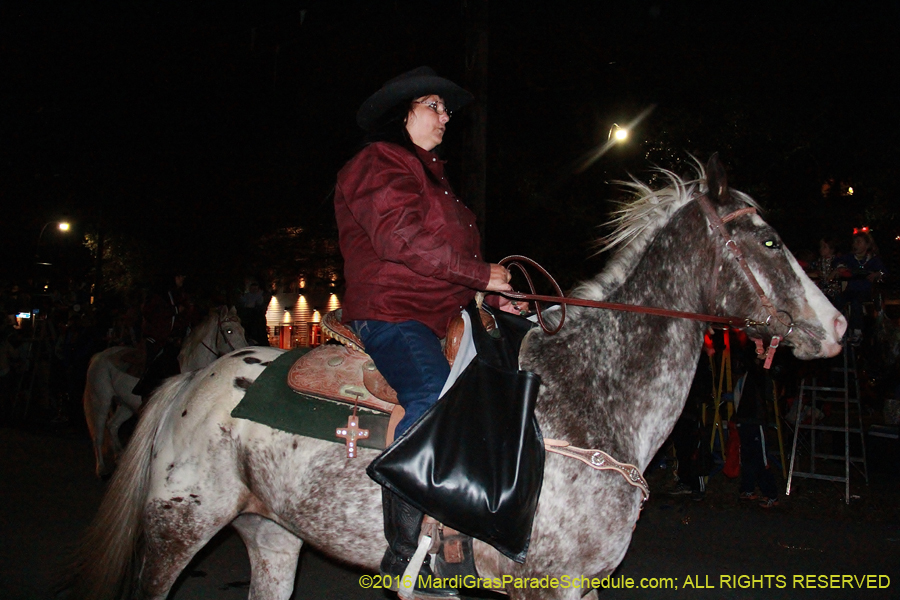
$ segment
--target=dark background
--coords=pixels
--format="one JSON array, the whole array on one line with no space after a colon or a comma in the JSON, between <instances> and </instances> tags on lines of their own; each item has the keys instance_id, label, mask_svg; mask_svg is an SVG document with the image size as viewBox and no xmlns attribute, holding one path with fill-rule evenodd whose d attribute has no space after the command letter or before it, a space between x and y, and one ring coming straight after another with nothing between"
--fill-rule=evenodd
<instances>
[{"instance_id":1,"label":"dark background","mask_svg":"<svg viewBox=\"0 0 900 600\"><path fill-rule=\"evenodd\" d=\"M104 285L126 287L176 268L204 281L232 281L261 272L274 279L333 260L334 219L330 195L336 172L362 139L353 117L360 103L390 77L424 63L463 84L479 69L465 49L475 24L464 0L428 1L91 2L11 1L0 6L0 204L0 278L6 285L33 277L35 256L53 264L48 275L94 279L92 250L101 236L104 244ZM820 235L831 232L848 241L853 226L871 225L886 257L897 253L896 168L898 49L899 2L805 2L599 1L545 2L491 0L484 30L488 39L486 245L489 259L520 252L547 264L566 285L599 269L603 259L588 258L617 190L608 183L632 173L644 177L652 163L688 173L690 152L704 161L717 150L730 170L731 184L755 197L793 250L814 249ZM627 143L613 148L582 174L572 173L579 158L605 142L612 123L625 124L650 105L656 106ZM459 186L463 132L471 126L471 112L453 118L444 147ZM62 235L49 226L35 248L44 223L67 218L74 230Z\"/></svg>"}]
</instances>

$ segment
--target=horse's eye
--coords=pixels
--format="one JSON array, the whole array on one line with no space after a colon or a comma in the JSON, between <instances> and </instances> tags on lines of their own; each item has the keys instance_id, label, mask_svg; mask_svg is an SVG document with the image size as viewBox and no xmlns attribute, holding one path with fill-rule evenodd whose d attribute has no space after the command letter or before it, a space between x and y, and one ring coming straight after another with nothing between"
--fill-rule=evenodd
<instances>
[{"instance_id":1,"label":"horse's eye","mask_svg":"<svg viewBox=\"0 0 900 600\"><path fill-rule=\"evenodd\" d=\"M777 249L781 248L781 245L777 240L771 239L764 241L764 245L766 248L773 249Z\"/></svg>"},{"instance_id":2,"label":"horse's eye","mask_svg":"<svg viewBox=\"0 0 900 600\"><path fill-rule=\"evenodd\" d=\"M226 334L230 335L234 332L233 331L232 329L226 329Z\"/></svg>"}]
</instances>

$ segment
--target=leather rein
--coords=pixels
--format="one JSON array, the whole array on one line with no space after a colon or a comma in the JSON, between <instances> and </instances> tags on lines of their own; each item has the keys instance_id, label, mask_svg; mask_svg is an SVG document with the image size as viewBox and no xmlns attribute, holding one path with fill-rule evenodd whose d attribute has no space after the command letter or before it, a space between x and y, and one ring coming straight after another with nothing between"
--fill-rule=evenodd
<instances>
[{"instance_id":1,"label":"leather rein","mask_svg":"<svg viewBox=\"0 0 900 600\"><path fill-rule=\"evenodd\" d=\"M729 250L757 295L768 315L765 321L757 321L747 317L726 316L682 311L620 303L565 297L556 281L546 270L533 260L520 255L511 255L498 262L508 267L516 267L524 276L532 293L512 292L502 292L503 296L513 300L534 301L537 319L543 331L549 335L557 334L564 325L567 305L613 310L693 320L739 329L754 327L770 327L776 322L788 329L784 335L772 335L766 355L765 368L769 368L780 341L793 331L794 325L790 313L778 310L767 296L747 263L742 251L725 227L725 223L742 216L756 214L756 207L744 207L720 218L705 194L697 197L697 201L708 221L710 227L724 242L724 247ZM556 296L535 294L533 282L523 264L533 268L550 281L556 292ZM560 304L561 312L559 323L553 329L546 324L539 302L552 302ZM712 277L713 286L708 304L711 313L714 309L715 293L722 256L722 250L718 245ZM761 340L757 345L758 353L762 354ZM783 320L782 315L787 315L787 321Z\"/></svg>"}]
</instances>

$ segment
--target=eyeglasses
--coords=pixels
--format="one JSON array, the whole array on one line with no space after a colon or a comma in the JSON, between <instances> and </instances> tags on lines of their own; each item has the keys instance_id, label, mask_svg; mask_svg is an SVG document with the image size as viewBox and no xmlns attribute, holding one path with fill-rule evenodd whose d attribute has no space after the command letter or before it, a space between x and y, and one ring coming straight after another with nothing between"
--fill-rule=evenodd
<instances>
[{"instance_id":1,"label":"eyeglasses","mask_svg":"<svg viewBox=\"0 0 900 600\"><path fill-rule=\"evenodd\" d=\"M420 101L415 101L415 103L427 106L437 114L440 115L446 114L448 118L452 117L452 111L448 108L441 102L433 101L428 102Z\"/></svg>"}]
</instances>

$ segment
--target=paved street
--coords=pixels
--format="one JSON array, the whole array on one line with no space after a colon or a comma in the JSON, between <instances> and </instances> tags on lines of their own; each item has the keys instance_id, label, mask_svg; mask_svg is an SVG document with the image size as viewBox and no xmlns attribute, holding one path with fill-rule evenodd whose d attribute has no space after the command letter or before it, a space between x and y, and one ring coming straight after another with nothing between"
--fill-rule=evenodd
<instances>
[{"instance_id":1,"label":"paved street","mask_svg":"<svg viewBox=\"0 0 900 600\"><path fill-rule=\"evenodd\" d=\"M822 482L802 482L777 510L768 511L737 503L735 482L713 477L705 502L692 502L689 496L668 497L661 488L669 483L664 470L650 475L653 494L638 525L631 548L612 582L617 586L636 584L669 586L669 589L614 589L601 593L601 598L698 598L721 599L778 598L842 598L883 599L900 597L900 523L896 520L898 479L874 474L872 484L853 491L862 497L849 507L843 505L840 487ZM66 547L73 543L94 514L105 485L94 478L89 443L82 433L0 429L0 453L3 457L0 479L0 598L11 600L49 599L48 585ZM218 536L189 567L171 596L172 600L235 599L247 597L249 564L240 539L229 529ZM307 550L302 557L294 600L368 600L386 597L383 593L359 588L359 574ZM857 583L863 575L883 576L869 580L878 589L801 589L798 584L841 585L842 579L806 578L810 575L823 576L855 575Z\"/></svg>"}]
</instances>

